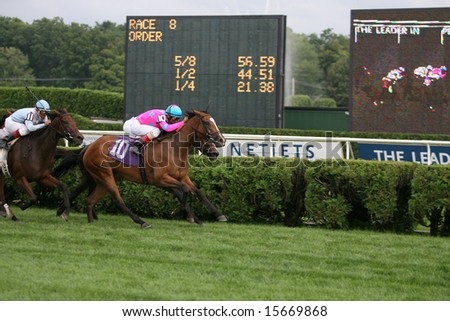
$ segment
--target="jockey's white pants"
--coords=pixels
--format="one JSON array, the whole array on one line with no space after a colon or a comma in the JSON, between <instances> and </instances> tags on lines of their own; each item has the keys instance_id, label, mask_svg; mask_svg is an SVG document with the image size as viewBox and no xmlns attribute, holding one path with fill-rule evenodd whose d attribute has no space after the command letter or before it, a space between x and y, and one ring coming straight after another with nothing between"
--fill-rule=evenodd
<instances>
[{"instance_id":1,"label":"jockey's white pants","mask_svg":"<svg viewBox=\"0 0 450 321\"><path fill-rule=\"evenodd\" d=\"M5 121L5 125L4 129L11 135L12 135L18 130L21 136L23 136L29 134L30 132L26 125L22 123L20 123L13 121L11 117L7 117Z\"/></svg>"},{"instance_id":2,"label":"jockey's white pants","mask_svg":"<svg viewBox=\"0 0 450 321\"><path fill-rule=\"evenodd\" d=\"M124 132L128 134L130 137L134 137L134 138L138 137L147 136L151 139L152 139L159 136L161 132L159 128L148 125L142 124L135 118L134 117L124 122L123 128Z\"/></svg>"}]
</instances>

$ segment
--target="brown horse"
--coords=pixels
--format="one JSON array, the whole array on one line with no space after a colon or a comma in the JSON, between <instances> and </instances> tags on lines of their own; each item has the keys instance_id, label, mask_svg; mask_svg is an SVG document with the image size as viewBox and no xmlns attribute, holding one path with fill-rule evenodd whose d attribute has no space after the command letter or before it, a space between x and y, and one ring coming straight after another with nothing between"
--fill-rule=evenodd
<instances>
[{"instance_id":1,"label":"brown horse","mask_svg":"<svg viewBox=\"0 0 450 321\"><path fill-rule=\"evenodd\" d=\"M28 196L30 200L18 202L19 207L24 210L36 203L37 198L29 182L36 182L44 186L60 189L64 195L64 218L67 217L70 205L67 187L50 174L54 163L54 156L58 142L61 138L65 138L70 142L78 145L82 143L84 137L79 131L73 118L68 114L66 110L59 109L47 113L51 120L51 124L40 130L31 133L17 140L9 149L7 156L8 171L13 180ZM4 173L0 170L0 212L3 216L7 216L14 220L18 220L6 203L4 189Z\"/></svg>"},{"instance_id":2,"label":"brown horse","mask_svg":"<svg viewBox=\"0 0 450 321\"><path fill-rule=\"evenodd\" d=\"M225 139L219 130L214 120L208 113L194 110L189 113L184 126L176 133L167 135L163 138L154 140L147 145L143 153L144 175L138 167L131 167L111 157L110 152L114 147L119 136L102 136L82 151L82 169L85 173L82 181L72 193L70 198L74 199L84 188L90 187L90 192L87 199L87 206L88 222L92 222L96 218L95 209L95 204L109 192L112 196L116 205L120 210L130 216L134 222L147 229L152 226L143 221L126 206L116 184L116 178L120 178L140 184L151 184L162 188L174 194L181 202L181 208L189 214L187 218L189 222L201 223L187 204L188 193L193 193L210 211L215 216L217 221L227 221L226 217L217 210L200 190L193 184L188 175L188 161L189 147L198 145L200 141L205 143L202 147L204 153L212 152L212 157L217 157L215 146L220 147L224 145ZM126 150L130 146L124 146ZM61 213L61 208L57 213Z\"/></svg>"}]
</instances>

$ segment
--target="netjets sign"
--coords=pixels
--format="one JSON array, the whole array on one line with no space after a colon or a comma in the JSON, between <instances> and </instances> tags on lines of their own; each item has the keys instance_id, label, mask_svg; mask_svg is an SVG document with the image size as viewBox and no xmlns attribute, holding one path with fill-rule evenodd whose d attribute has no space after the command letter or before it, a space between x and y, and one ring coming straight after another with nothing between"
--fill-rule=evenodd
<instances>
[{"instance_id":1,"label":"netjets sign","mask_svg":"<svg viewBox=\"0 0 450 321\"><path fill-rule=\"evenodd\" d=\"M341 142L329 140L325 141L288 141L278 140L278 138L269 136L259 140L257 139L230 139L228 138L225 146L219 150L221 156L261 157L272 157L293 158L297 158L309 160L330 159L343 159L343 151Z\"/></svg>"}]
</instances>

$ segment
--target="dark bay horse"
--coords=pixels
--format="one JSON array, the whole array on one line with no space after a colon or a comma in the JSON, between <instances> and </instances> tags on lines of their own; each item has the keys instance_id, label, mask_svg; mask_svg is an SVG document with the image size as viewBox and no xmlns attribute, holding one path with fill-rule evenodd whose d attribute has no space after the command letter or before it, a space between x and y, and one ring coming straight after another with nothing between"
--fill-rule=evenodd
<instances>
[{"instance_id":1,"label":"dark bay horse","mask_svg":"<svg viewBox=\"0 0 450 321\"><path fill-rule=\"evenodd\" d=\"M176 133L167 135L163 138L154 140L147 145L143 153L144 160L145 176L143 177L138 167L128 166L111 157L109 152L120 136L103 136L98 139L81 151L82 161L80 165L83 173L82 181L72 192L70 198L72 200L88 187L90 191L87 200L87 206L88 222L92 222L96 218L95 209L95 204L109 192L112 196L116 205L120 210L130 216L134 222L146 229L152 226L145 222L130 210L125 204L116 184L116 179L120 178L137 183L154 185L173 193L181 202L180 209L185 210L188 214L187 218L189 222L201 223L191 209L187 203L187 195L192 192L210 211L215 216L217 221L227 221L226 217L218 211L198 188L192 182L188 175L188 156L190 146L202 145L202 151L212 157L217 157L215 146L221 147L225 144L225 139L219 130L213 118L208 113L194 110L189 113L184 126ZM72 156L72 162L68 160L67 165L73 164L78 161L76 156ZM58 175L62 173L67 166L57 167ZM60 207L58 214L63 211Z\"/></svg>"},{"instance_id":2,"label":"dark bay horse","mask_svg":"<svg viewBox=\"0 0 450 321\"><path fill-rule=\"evenodd\" d=\"M64 219L68 214L70 204L68 190L61 182L51 175L52 168L54 163L54 156L58 142L62 137L74 144L80 145L84 138L77 128L75 121L65 109L60 109L46 113L51 120L51 124L40 130L31 133L18 139L10 148L7 157L7 161L9 173L14 182L28 195L29 199L18 203L19 207L24 210L36 203L37 198L29 182L36 182L44 186L60 189L64 195ZM0 212L3 216L7 216L14 220L18 220L6 203L4 189L4 176L3 171L0 171Z\"/></svg>"}]
</instances>

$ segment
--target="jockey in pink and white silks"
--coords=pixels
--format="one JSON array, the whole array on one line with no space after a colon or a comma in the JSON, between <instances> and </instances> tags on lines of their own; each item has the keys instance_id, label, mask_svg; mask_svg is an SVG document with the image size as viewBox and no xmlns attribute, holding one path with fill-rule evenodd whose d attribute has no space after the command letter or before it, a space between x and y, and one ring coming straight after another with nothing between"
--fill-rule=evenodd
<instances>
[{"instance_id":1,"label":"jockey in pink and white silks","mask_svg":"<svg viewBox=\"0 0 450 321\"><path fill-rule=\"evenodd\" d=\"M130 148L130 151L139 155L141 147L160 135L162 131L171 132L180 128L185 124L182 120L183 113L180 107L172 104L168 106L165 110L161 109L154 109L146 111L141 114L126 121L123 126L124 132L131 137L139 137Z\"/></svg>"},{"instance_id":2,"label":"jockey in pink and white silks","mask_svg":"<svg viewBox=\"0 0 450 321\"><path fill-rule=\"evenodd\" d=\"M27 135L31 132L35 131L44 127L51 123L46 114L50 109L48 102L44 100L37 100L35 107L25 108L20 109L11 114L5 121L5 125L2 131L0 139L0 148L5 147L7 142L12 139Z\"/></svg>"}]
</instances>

